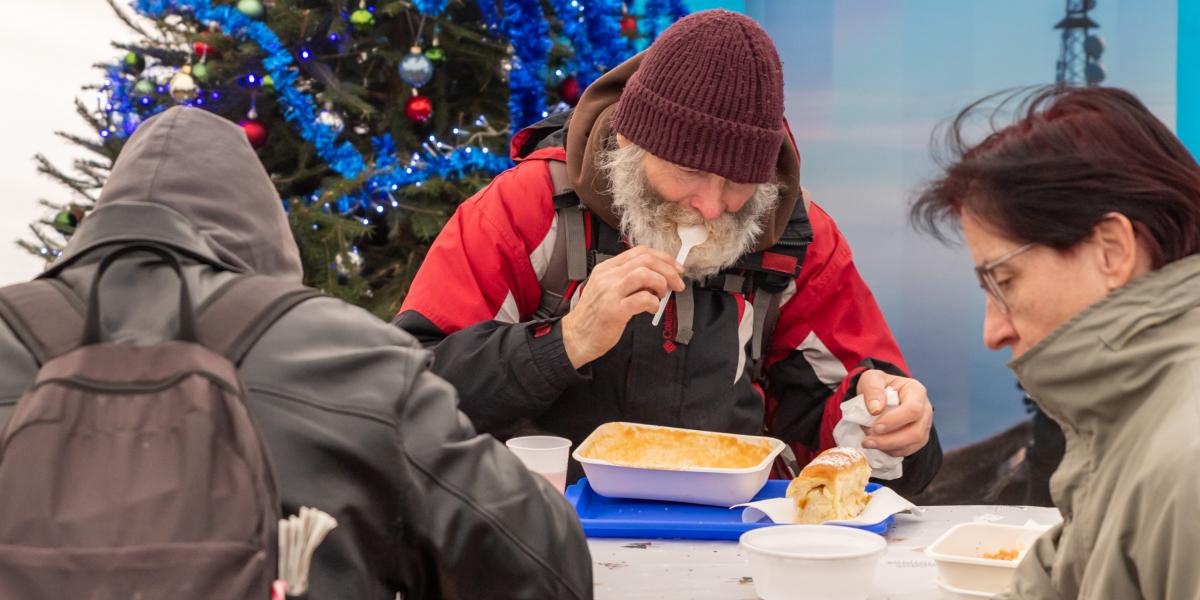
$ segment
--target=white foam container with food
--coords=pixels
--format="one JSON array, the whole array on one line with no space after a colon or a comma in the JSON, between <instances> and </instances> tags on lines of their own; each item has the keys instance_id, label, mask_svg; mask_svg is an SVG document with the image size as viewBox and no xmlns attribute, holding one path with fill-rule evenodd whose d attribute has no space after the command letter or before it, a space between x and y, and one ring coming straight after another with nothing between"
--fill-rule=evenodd
<instances>
[{"instance_id":1,"label":"white foam container with food","mask_svg":"<svg viewBox=\"0 0 1200 600\"><path fill-rule=\"evenodd\" d=\"M936 582L940 592L940 600L970 600L991 599L998 598L999 594L972 591L954 587L949 585L939 579Z\"/></svg>"},{"instance_id":2,"label":"white foam container with food","mask_svg":"<svg viewBox=\"0 0 1200 600\"><path fill-rule=\"evenodd\" d=\"M572 456L582 467L594 492L607 497L671 501L728 507L751 500L767 482L774 459L785 448L782 441L769 437L720 433L622 422L610 422L600 426L576 448Z\"/></svg>"},{"instance_id":3,"label":"white foam container with food","mask_svg":"<svg viewBox=\"0 0 1200 600\"><path fill-rule=\"evenodd\" d=\"M853 528L828 525L782 525L751 530L741 536L739 543L748 556L756 594L765 600L866 600L871 594L877 562L887 552L887 542L882 536Z\"/></svg>"},{"instance_id":4,"label":"white foam container with food","mask_svg":"<svg viewBox=\"0 0 1200 600\"><path fill-rule=\"evenodd\" d=\"M970 592L988 594L997 594L1009 591L1017 566L1037 539L1045 530L1041 528L998 524L982 522L960 523L948 530L925 550L926 554L936 562L943 590L949 588L957 592ZM1015 558L1009 559L984 557L1000 553L1015 553Z\"/></svg>"}]
</instances>

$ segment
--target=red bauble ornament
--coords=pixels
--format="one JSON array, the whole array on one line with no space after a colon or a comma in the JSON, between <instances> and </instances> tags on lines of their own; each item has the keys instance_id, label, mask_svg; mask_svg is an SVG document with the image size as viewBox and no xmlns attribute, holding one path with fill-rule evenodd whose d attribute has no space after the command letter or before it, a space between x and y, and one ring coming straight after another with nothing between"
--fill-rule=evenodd
<instances>
[{"instance_id":1,"label":"red bauble ornament","mask_svg":"<svg viewBox=\"0 0 1200 600\"><path fill-rule=\"evenodd\" d=\"M268 131L261 121L254 119L245 119L238 124L243 128L248 140L254 149L258 149L265 145L268 139Z\"/></svg>"},{"instance_id":2,"label":"red bauble ornament","mask_svg":"<svg viewBox=\"0 0 1200 600\"><path fill-rule=\"evenodd\" d=\"M575 76L568 76L558 85L558 92L560 99L571 106L575 106L578 102L581 96L581 87Z\"/></svg>"},{"instance_id":3,"label":"red bauble ornament","mask_svg":"<svg viewBox=\"0 0 1200 600\"><path fill-rule=\"evenodd\" d=\"M630 14L624 14L620 20L620 34L631 39L639 37L638 24L638 18Z\"/></svg>"},{"instance_id":4,"label":"red bauble ornament","mask_svg":"<svg viewBox=\"0 0 1200 600\"><path fill-rule=\"evenodd\" d=\"M406 104L405 111L408 118L415 123L424 123L430 118L433 112L432 102L427 97L420 95L410 97Z\"/></svg>"},{"instance_id":5,"label":"red bauble ornament","mask_svg":"<svg viewBox=\"0 0 1200 600\"><path fill-rule=\"evenodd\" d=\"M205 58L209 59L216 58L218 53L212 46L202 41L195 42L193 47L195 56L198 58Z\"/></svg>"}]
</instances>

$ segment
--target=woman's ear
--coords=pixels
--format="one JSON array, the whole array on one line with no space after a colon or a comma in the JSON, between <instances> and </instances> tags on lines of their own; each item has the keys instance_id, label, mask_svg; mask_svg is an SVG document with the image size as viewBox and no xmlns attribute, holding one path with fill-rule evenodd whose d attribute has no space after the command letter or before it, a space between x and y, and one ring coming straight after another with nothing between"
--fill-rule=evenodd
<instances>
[{"instance_id":1,"label":"woman's ear","mask_svg":"<svg viewBox=\"0 0 1200 600\"><path fill-rule=\"evenodd\" d=\"M1133 224L1126 215L1116 212L1107 213L1093 228L1092 241L1095 245L1100 270L1109 293L1151 270L1149 257L1136 236Z\"/></svg>"}]
</instances>

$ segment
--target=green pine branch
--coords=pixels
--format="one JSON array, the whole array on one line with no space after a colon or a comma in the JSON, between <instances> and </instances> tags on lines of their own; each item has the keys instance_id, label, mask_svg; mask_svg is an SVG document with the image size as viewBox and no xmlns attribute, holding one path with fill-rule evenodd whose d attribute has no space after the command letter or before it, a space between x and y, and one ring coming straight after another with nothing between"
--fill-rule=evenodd
<instances>
[{"instance_id":1,"label":"green pine branch","mask_svg":"<svg viewBox=\"0 0 1200 600\"><path fill-rule=\"evenodd\" d=\"M123 22L129 29L143 37L150 37L149 33L131 16L118 4L116 0L106 0L109 5L119 20Z\"/></svg>"},{"instance_id":2,"label":"green pine branch","mask_svg":"<svg viewBox=\"0 0 1200 600\"><path fill-rule=\"evenodd\" d=\"M94 203L97 199L93 194L94 190L98 189L94 183L70 176L51 163L48 158L41 154L35 156L38 172L58 180L61 184L69 188L90 203Z\"/></svg>"}]
</instances>

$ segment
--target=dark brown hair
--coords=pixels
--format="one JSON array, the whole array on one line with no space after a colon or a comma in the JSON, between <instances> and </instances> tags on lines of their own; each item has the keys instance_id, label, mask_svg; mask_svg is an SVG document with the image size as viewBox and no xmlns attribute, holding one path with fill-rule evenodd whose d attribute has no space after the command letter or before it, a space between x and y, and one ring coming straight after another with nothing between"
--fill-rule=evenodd
<instances>
[{"instance_id":1,"label":"dark brown hair","mask_svg":"<svg viewBox=\"0 0 1200 600\"><path fill-rule=\"evenodd\" d=\"M1006 237L1019 242L1037 242L1065 251L1087 238L1108 212L1122 213L1133 222L1137 235L1150 251L1154 268L1200 252L1200 167L1178 138L1131 93L1116 88L1053 86L1004 91L972 103L944 126L941 153L942 175L925 186L911 206L910 219L916 227L946 241L942 225L956 223L965 209ZM986 138L972 145L964 139L977 119L986 114ZM1009 113L1016 117L1008 126L997 127L998 120Z\"/></svg>"}]
</instances>

